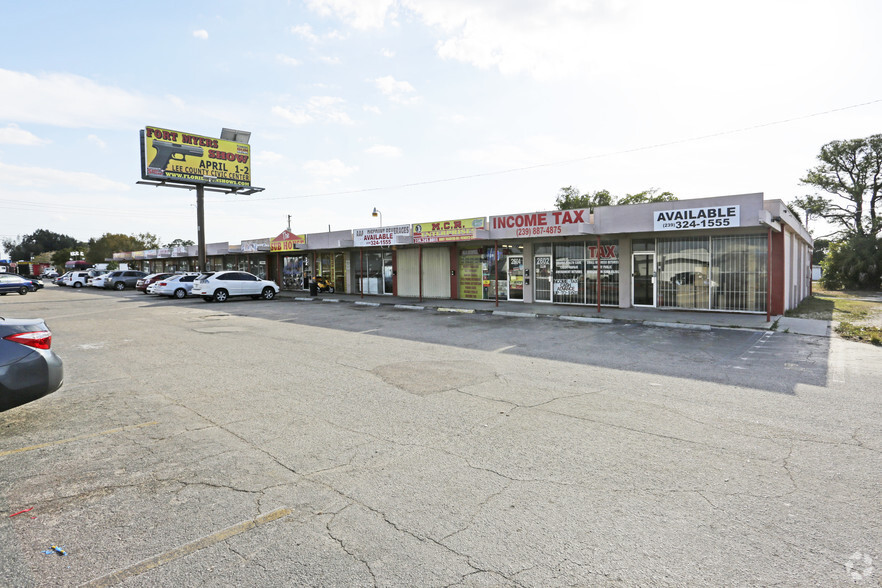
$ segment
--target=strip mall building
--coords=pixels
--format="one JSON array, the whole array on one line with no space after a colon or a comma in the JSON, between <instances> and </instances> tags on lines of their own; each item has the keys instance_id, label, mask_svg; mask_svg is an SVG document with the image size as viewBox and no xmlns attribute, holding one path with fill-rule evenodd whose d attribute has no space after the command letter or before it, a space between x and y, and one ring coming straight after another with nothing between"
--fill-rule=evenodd
<instances>
[{"instance_id":1,"label":"strip mall building","mask_svg":"<svg viewBox=\"0 0 882 588\"><path fill-rule=\"evenodd\" d=\"M284 290L305 290L312 275L326 276L339 292L376 296L389 295L418 298L522 301L526 304L559 304L624 307L649 307L780 315L810 294L812 238L781 200L765 200L761 193L679 201L573 210L520 213L301 235L286 230L274 238L255 239L236 245L221 243L207 245L207 271L242 270L276 281ZM196 271L196 247L116 253L113 260L146 271Z\"/></svg>"}]
</instances>

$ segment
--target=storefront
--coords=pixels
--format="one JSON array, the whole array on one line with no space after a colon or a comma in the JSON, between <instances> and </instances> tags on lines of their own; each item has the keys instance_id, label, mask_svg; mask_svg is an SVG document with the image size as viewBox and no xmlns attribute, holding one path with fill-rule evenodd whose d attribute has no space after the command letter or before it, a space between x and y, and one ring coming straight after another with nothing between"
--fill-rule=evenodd
<instances>
[{"instance_id":1,"label":"storefront","mask_svg":"<svg viewBox=\"0 0 882 588\"><path fill-rule=\"evenodd\" d=\"M355 293L375 295L385 295L418 296L419 286L413 287L413 277L418 276L419 262L410 250L403 250L398 247L412 243L411 225L399 225L388 227L377 227L356 229L352 231L353 245L356 249L352 259L355 275ZM406 291L416 290L416 294L401 294L402 287Z\"/></svg>"},{"instance_id":2,"label":"storefront","mask_svg":"<svg viewBox=\"0 0 882 588\"><path fill-rule=\"evenodd\" d=\"M527 304L560 304L782 314L810 294L812 238L781 200L767 200L760 193L693 200L569 210L522 213L298 235L286 230L273 239L258 239L231 246L226 243L208 244L208 268L212 271L238 269L277 281L283 290L307 290L312 275L327 277L337 292L419 298L518 301ZM197 271L195 247L113 254L146 271Z\"/></svg>"},{"instance_id":3,"label":"storefront","mask_svg":"<svg viewBox=\"0 0 882 588\"><path fill-rule=\"evenodd\" d=\"M312 273L310 261L310 254L305 250L307 241L306 235L296 235L289 230L285 230L270 241L270 249L273 254L272 259L276 267L275 273L279 278L277 282L282 290L307 290Z\"/></svg>"}]
</instances>

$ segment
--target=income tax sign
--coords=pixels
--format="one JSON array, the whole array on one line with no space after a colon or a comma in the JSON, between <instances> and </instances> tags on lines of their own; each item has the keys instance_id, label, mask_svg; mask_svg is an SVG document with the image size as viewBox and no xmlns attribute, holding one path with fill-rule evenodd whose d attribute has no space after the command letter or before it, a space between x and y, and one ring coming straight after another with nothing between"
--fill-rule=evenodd
<instances>
[{"instance_id":1,"label":"income tax sign","mask_svg":"<svg viewBox=\"0 0 882 588\"><path fill-rule=\"evenodd\" d=\"M250 148L248 144L165 129L150 126L141 131L141 163L142 179L191 184L215 185L234 188L251 186L251 169Z\"/></svg>"}]
</instances>

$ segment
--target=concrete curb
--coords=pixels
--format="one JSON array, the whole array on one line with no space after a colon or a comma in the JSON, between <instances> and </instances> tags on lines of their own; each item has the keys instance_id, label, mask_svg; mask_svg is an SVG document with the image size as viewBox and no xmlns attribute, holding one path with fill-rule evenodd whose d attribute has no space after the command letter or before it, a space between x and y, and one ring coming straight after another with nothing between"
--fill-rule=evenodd
<instances>
[{"instance_id":1,"label":"concrete curb","mask_svg":"<svg viewBox=\"0 0 882 588\"><path fill-rule=\"evenodd\" d=\"M711 331L711 325L701 325L681 323L672 323L652 321L643 321L642 324L646 326L662 327L667 328L674 328L694 330L702 330Z\"/></svg>"},{"instance_id":2,"label":"concrete curb","mask_svg":"<svg viewBox=\"0 0 882 588\"><path fill-rule=\"evenodd\" d=\"M642 325L652 327L707 331L718 329L723 330L736 330L750 332L775 332L802 335L833 337L831 325L814 325L816 321L778 317L764 329L755 324L739 326L735 324L713 324L646 320L634 317L623 317L607 318L539 312L520 312L508 310L443 306L435 304L413 304L332 298L289 296L281 296L284 299L307 302L326 302L349 303L362 306L395 308L401 310L426 310L438 312L464 314L555 320L583 323L633 325ZM770 328L777 323L777 329Z\"/></svg>"},{"instance_id":3,"label":"concrete curb","mask_svg":"<svg viewBox=\"0 0 882 588\"><path fill-rule=\"evenodd\" d=\"M612 319L589 317L570 316L564 315L557 317L562 320L578 322L595 323L607 324L611 324L615 321Z\"/></svg>"},{"instance_id":4,"label":"concrete curb","mask_svg":"<svg viewBox=\"0 0 882 588\"><path fill-rule=\"evenodd\" d=\"M532 318L538 318L538 314L534 313L526 313L507 311L494 310L492 313L495 316L507 316L511 317Z\"/></svg>"}]
</instances>

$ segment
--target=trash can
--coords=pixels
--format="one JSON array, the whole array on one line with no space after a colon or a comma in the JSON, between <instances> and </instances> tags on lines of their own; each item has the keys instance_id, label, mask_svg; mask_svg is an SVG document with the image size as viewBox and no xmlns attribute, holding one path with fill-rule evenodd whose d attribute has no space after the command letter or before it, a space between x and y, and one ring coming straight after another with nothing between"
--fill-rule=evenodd
<instances>
[{"instance_id":1,"label":"trash can","mask_svg":"<svg viewBox=\"0 0 882 588\"><path fill-rule=\"evenodd\" d=\"M318 286L317 282L315 278L311 278L309 285L309 290L310 296L317 296L318 294Z\"/></svg>"}]
</instances>

